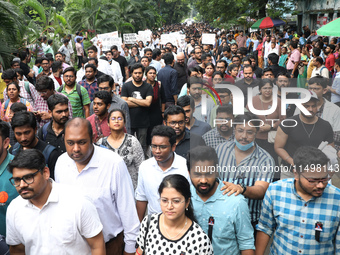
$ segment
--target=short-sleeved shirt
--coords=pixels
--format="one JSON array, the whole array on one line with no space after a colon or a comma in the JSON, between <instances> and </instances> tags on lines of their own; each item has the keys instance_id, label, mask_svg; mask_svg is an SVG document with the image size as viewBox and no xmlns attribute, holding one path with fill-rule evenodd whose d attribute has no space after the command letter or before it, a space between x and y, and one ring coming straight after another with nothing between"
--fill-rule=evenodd
<instances>
[{"instance_id":1,"label":"short-sleeved shirt","mask_svg":"<svg viewBox=\"0 0 340 255\"><path fill-rule=\"evenodd\" d=\"M291 157L293 157L297 149L302 146L310 146L318 148L322 141L326 141L331 144L334 141L333 136L333 130L330 124L326 121L320 118L319 118L315 124L310 124L302 123L298 114L284 121L285 128L281 122L280 127L285 134L288 135L288 138L284 148ZM297 123L295 127L290 127L296 124Z\"/></svg>"},{"instance_id":2,"label":"short-sleeved shirt","mask_svg":"<svg viewBox=\"0 0 340 255\"><path fill-rule=\"evenodd\" d=\"M142 250L145 250L145 254L170 255L194 254L201 255L210 255L214 254L212 246L208 237L201 228L196 222L192 222L192 224L182 237L177 240L170 240L161 233L159 224L160 220L160 214L154 214L151 216L150 223L148 233L146 237L146 243L144 238L146 233L148 216L145 217L142 222L140 228L140 233L137 239L137 243Z\"/></svg>"},{"instance_id":3,"label":"short-sleeved shirt","mask_svg":"<svg viewBox=\"0 0 340 255\"><path fill-rule=\"evenodd\" d=\"M202 136L207 132L211 130L211 128L209 124L205 122L195 119L195 121L193 125L190 130L191 133L194 134L199 135L197 136Z\"/></svg>"},{"instance_id":4,"label":"short-sleeved shirt","mask_svg":"<svg viewBox=\"0 0 340 255\"><path fill-rule=\"evenodd\" d=\"M9 207L6 221L7 225L7 233L6 242L10 245L16 245L23 244L25 247L25 254L31 254L47 255L54 254L74 254L91 255L91 250L85 238L91 238L97 236L101 231L103 227L101 223L95 207L88 199L77 193L77 191L70 186L63 185L53 182L51 192L44 206L40 209L34 205L28 200L24 199L20 196L13 200Z\"/></svg>"},{"instance_id":5,"label":"short-sleeved shirt","mask_svg":"<svg viewBox=\"0 0 340 255\"><path fill-rule=\"evenodd\" d=\"M72 107L73 114L73 118L77 117L81 117L84 118L85 116L83 110L83 106L91 103L87 90L83 87L81 85L82 103L76 89L76 85L75 84L71 92L69 93L67 93L64 85L61 93L62 93L67 96L71 103Z\"/></svg>"},{"instance_id":6,"label":"short-sleeved shirt","mask_svg":"<svg viewBox=\"0 0 340 255\"><path fill-rule=\"evenodd\" d=\"M185 129L185 134L182 140L180 140L176 146L175 152L179 155L185 158L186 158L189 151L189 150L194 148L198 146L204 146L206 145L202 137L192 133L187 129Z\"/></svg>"},{"instance_id":7,"label":"short-sleeved shirt","mask_svg":"<svg viewBox=\"0 0 340 255\"><path fill-rule=\"evenodd\" d=\"M138 87L135 86L132 81L126 83L122 86L121 97L132 97L138 99L145 99L149 96L153 96L153 89L151 85L145 82L140 86ZM135 107L129 108L130 115L131 121L131 128L145 128L149 127L149 107L144 107L138 106L140 107Z\"/></svg>"},{"instance_id":8,"label":"short-sleeved shirt","mask_svg":"<svg viewBox=\"0 0 340 255\"><path fill-rule=\"evenodd\" d=\"M287 70L292 70L294 67L295 63L299 63L301 58L301 55L298 49L294 49L296 50L293 50L287 63ZM294 64L293 62L294 60Z\"/></svg>"},{"instance_id":9,"label":"short-sleeved shirt","mask_svg":"<svg viewBox=\"0 0 340 255\"><path fill-rule=\"evenodd\" d=\"M293 178L289 178L271 184L267 190L263 202L261 215L257 229L270 236L274 235L272 244L270 248L270 254L313 254L322 255L339 254L340 248L340 226L339 222L340 214L340 190L332 185L328 184L320 197L313 197L306 202L297 192L295 186L295 182ZM316 229L316 222L321 222L323 226L320 232L320 242L317 241L315 235L318 231Z\"/></svg>"},{"instance_id":10,"label":"short-sleeved shirt","mask_svg":"<svg viewBox=\"0 0 340 255\"><path fill-rule=\"evenodd\" d=\"M108 124L108 114L101 122L95 114L94 114L89 117L86 119L90 121L92 127L93 133L93 141L95 142L100 138L109 136L111 132L110 128Z\"/></svg>"},{"instance_id":11,"label":"short-sleeved shirt","mask_svg":"<svg viewBox=\"0 0 340 255\"><path fill-rule=\"evenodd\" d=\"M18 196L18 192L17 192L15 187L9 182L9 180L12 176L12 174L7 170L8 165L12 160L15 157L9 153L7 153L7 155L3 162L1 163L0 168L0 191L3 192L7 193L8 197L7 201L5 201L3 205L0 206L0 235L6 236L6 215L7 209L12 200L16 198Z\"/></svg>"},{"instance_id":12,"label":"short-sleeved shirt","mask_svg":"<svg viewBox=\"0 0 340 255\"><path fill-rule=\"evenodd\" d=\"M191 185L192 202L194 210L194 213L198 223L206 233L208 233L209 225L209 218L214 217L214 223L212 235L212 244L214 249L214 253L220 255L239 255L241 250L255 249L254 242L253 228L251 224L249 210L246 199L241 195L237 196L231 195L232 196L223 195L220 189L225 185L220 180L215 193L204 202L197 193L195 187Z\"/></svg>"},{"instance_id":13,"label":"short-sleeved shirt","mask_svg":"<svg viewBox=\"0 0 340 255\"><path fill-rule=\"evenodd\" d=\"M216 152L218 156L219 160L220 172L220 176L221 180L229 182L236 184L240 184L242 183L246 186L254 186L256 181L264 181L270 183L273 181L275 163L273 159L268 152L263 149L256 144L255 149L251 154L243 159L238 165L236 164L235 147L236 146L234 141L230 142L227 142L220 145L216 148ZM251 216L251 221L256 222L260 216L262 200L248 199L248 204Z\"/></svg>"}]
</instances>

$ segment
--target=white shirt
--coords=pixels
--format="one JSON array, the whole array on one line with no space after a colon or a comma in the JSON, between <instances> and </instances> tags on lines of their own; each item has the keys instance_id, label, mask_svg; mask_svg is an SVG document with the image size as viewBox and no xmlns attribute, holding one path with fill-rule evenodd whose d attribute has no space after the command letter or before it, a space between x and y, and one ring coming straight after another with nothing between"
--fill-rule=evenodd
<instances>
[{"instance_id":1,"label":"white shirt","mask_svg":"<svg viewBox=\"0 0 340 255\"><path fill-rule=\"evenodd\" d=\"M69 157L67 153L62 154L57 160L55 168L55 178L56 182L72 185L88 196L93 200L98 212L101 221L103 225L103 232L105 243L115 237L124 230L125 251L129 253L134 253L136 240L139 233L139 227L140 223L137 214L135 203L131 178L123 159L116 153L108 149L94 146L94 152L90 161L84 169L79 173L74 160Z\"/></svg>"},{"instance_id":2,"label":"white shirt","mask_svg":"<svg viewBox=\"0 0 340 255\"><path fill-rule=\"evenodd\" d=\"M264 57L267 58L270 50L271 48L271 42L269 42L265 41L264 46L265 44L265 48Z\"/></svg>"},{"instance_id":3,"label":"white shirt","mask_svg":"<svg viewBox=\"0 0 340 255\"><path fill-rule=\"evenodd\" d=\"M76 80L76 81L78 84L81 80L82 82L82 77L86 76L85 75L85 69L86 68L82 67L77 71L76 77L77 75Z\"/></svg>"},{"instance_id":4,"label":"white shirt","mask_svg":"<svg viewBox=\"0 0 340 255\"><path fill-rule=\"evenodd\" d=\"M158 213L162 212L159 201L160 197L158 193L158 189L164 177L173 174L179 174L184 176L191 184L190 178L186 164L186 159L174 153L174 159L172 164L170 168L164 171L158 166L157 162L154 157L148 159L142 162L139 168L138 178L138 182L135 194L136 200L141 201L148 201L148 214Z\"/></svg>"},{"instance_id":5,"label":"white shirt","mask_svg":"<svg viewBox=\"0 0 340 255\"><path fill-rule=\"evenodd\" d=\"M114 77L114 73L111 66L108 61L102 59L98 59L98 70L112 77L113 79Z\"/></svg>"},{"instance_id":6,"label":"white shirt","mask_svg":"<svg viewBox=\"0 0 340 255\"><path fill-rule=\"evenodd\" d=\"M56 80L53 74L52 72L52 74L47 77L50 77L54 82L54 87L56 88L53 88L57 91L60 86L59 82ZM64 84L63 80L63 76L61 74L61 77L60 77L62 81L62 86Z\"/></svg>"},{"instance_id":7,"label":"white shirt","mask_svg":"<svg viewBox=\"0 0 340 255\"><path fill-rule=\"evenodd\" d=\"M111 63L111 67L112 69L114 82L119 84L120 86L123 85L123 77L122 75L120 66L118 62L112 59Z\"/></svg>"},{"instance_id":8,"label":"white shirt","mask_svg":"<svg viewBox=\"0 0 340 255\"><path fill-rule=\"evenodd\" d=\"M321 65L323 66L320 66L320 68L314 67L314 69L312 71L311 78L316 76L319 75L323 76L325 78L329 78L329 72L327 68L326 69L325 65Z\"/></svg>"},{"instance_id":9,"label":"white shirt","mask_svg":"<svg viewBox=\"0 0 340 255\"><path fill-rule=\"evenodd\" d=\"M72 187L56 183L52 181L52 190L44 206L40 209L27 200L19 196L12 201L8 208L6 221L7 231L6 243L10 245L16 245L23 244L27 255L31 254L48 255L55 255L78 254L91 255L91 250L85 238L93 238L101 232L103 227L101 223L95 207L91 201L80 194Z\"/></svg>"}]
</instances>

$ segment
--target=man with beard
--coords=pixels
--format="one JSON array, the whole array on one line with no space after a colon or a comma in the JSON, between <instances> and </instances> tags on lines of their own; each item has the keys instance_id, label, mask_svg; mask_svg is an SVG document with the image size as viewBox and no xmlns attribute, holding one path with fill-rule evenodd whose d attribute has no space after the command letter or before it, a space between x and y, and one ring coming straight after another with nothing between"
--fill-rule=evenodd
<instances>
[{"instance_id":1,"label":"man with beard","mask_svg":"<svg viewBox=\"0 0 340 255\"><path fill-rule=\"evenodd\" d=\"M247 99L248 87L254 88L259 86L259 82L258 80L253 78L253 66L249 65L244 65L243 70L244 79L238 80L235 84L236 86L242 90L245 100L245 104L246 106ZM256 95L256 92L253 92L253 96Z\"/></svg>"},{"instance_id":2,"label":"man with beard","mask_svg":"<svg viewBox=\"0 0 340 255\"><path fill-rule=\"evenodd\" d=\"M91 102L92 102L94 98L94 94L97 90L98 92L97 79L95 76L96 76L97 70L96 66L92 65L93 64L89 64L85 66L85 76L86 78L80 82L78 83L87 90Z\"/></svg>"},{"instance_id":3,"label":"man with beard","mask_svg":"<svg viewBox=\"0 0 340 255\"><path fill-rule=\"evenodd\" d=\"M202 62L201 58L202 54L202 51L200 47L195 47L194 52L194 57L195 59L189 64L188 65L188 69L192 67L194 67L200 65Z\"/></svg>"},{"instance_id":4,"label":"man with beard","mask_svg":"<svg viewBox=\"0 0 340 255\"><path fill-rule=\"evenodd\" d=\"M235 83L234 79L229 75L226 72L227 67L228 65L226 61L222 59L217 61L215 70L216 72L218 71L222 73L224 75L223 78L230 83L233 84Z\"/></svg>"},{"instance_id":5,"label":"man with beard","mask_svg":"<svg viewBox=\"0 0 340 255\"><path fill-rule=\"evenodd\" d=\"M177 80L177 87L178 91L181 91L183 85L187 83L188 75L187 70L187 66L185 62L185 56L183 52L181 52L177 54L177 60L174 66L174 68L177 72L178 73ZM149 65L152 65L152 61L151 64Z\"/></svg>"},{"instance_id":6,"label":"man with beard","mask_svg":"<svg viewBox=\"0 0 340 255\"><path fill-rule=\"evenodd\" d=\"M257 225L256 248L256 254L261 255L265 254L266 248L271 236L275 236L270 249L272 254L338 254L340 247L340 232L339 215L340 207L339 205L340 193L339 189L328 183L330 179L327 166L329 159L322 151L314 147L304 146L294 152L294 159L295 167L294 178L284 180L276 182L270 185L263 201L261 216Z\"/></svg>"},{"instance_id":7,"label":"man with beard","mask_svg":"<svg viewBox=\"0 0 340 255\"><path fill-rule=\"evenodd\" d=\"M75 82L76 80L76 70L72 67L70 67L65 69L63 73L63 77L65 84L61 86L58 90L58 92L60 92L66 96L67 96L71 103L73 112L73 117L84 117L86 118L90 116L89 111L90 113L89 108L91 101L90 101L88 93L86 89Z\"/></svg>"},{"instance_id":8,"label":"man with beard","mask_svg":"<svg viewBox=\"0 0 340 255\"><path fill-rule=\"evenodd\" d=\"M255 114L246 113L243 115L239 115L234 118L234 129L235 139L231 142L226 142L217 146L216 150L219 160L219 166L224 169L220 175L221 180L223 180L225 185L225 190L224 194L228 193L228 196L241 194L248 199L248 203L251 220L254 229L260 216L261 206L262 200L269 185L273 179L274 171L270 171L275 167L274 159L270 156L271 155L255 143L255 138L260 126L260 122Z\"/></svg>"},{"instance_id":9,"label":"man with beard","mask_svg":"<svg viewBox=\"0 0 340 255\"><path fill-rule=\"evenodd\" d=\"M96 46L93 45L88 48L88 58L94 58L99 60L98 61L98 64L97 69L103 73L111 76L114 77L114 74L112 69L108 61L101 59L99 59L98 58L98 50Z\"/></svg>"},{"instance_id":10,"label":"man with beard","mask_svg":"<svg viewBox=\"0 0 340 255\"><path fill-rule=\"evenodd\" d=\"M49 169L46 165L44 157L38 150L32 149L21 151L9 165L9 171L13 176L10 181L16 189L20 196L13 200L9 206L6 220L7 224L7 235L6 240L10 247L10 254L38 254L42 255L51 254L52 246L54 254L80 254L87 255L91 254L104 255L105 249L103 235L102 231L103 227L98 216L96 209L92 202L79 193L75 188L58 184L51 179Z\"/></svg>"},{"instance_id":11,"label":"man with beard","mask_svg":"<svg viewBox=\"0 0 340 255\"><path fill-rule=\"evenodd\" d=\"M195 134L199 136L202 136L207 132L211 130L210 124L197 120L193 115L195 111L195 106L194 99L188 95L184 95L178 99L177 104L178 106L182 107L185 112L186 118L186 128L193 134Z\"/></svg>"},{"instance_id":12,"label":"man with beard","mask_svg":"<svg viewBox=\"0 0 340 255\"><path fill-rule=\"evenodd\" d=\"M291 168L295 163L292 158L299 147L304 146L310 146L318 148L322 141L328 142L328 146L334 147L333 130L329 122L322 119L316 116L317 112L317 103L319 99L314 91L310 91L311 97L309 101L301 105L309 111L308 115L302 112L290 118L292 120L286 120L283 127L282 122L279 127L278 126L274 145L275 151L282 159L283 165L288 167L290 171L281 172L281 179L289 178L293 178L293 173L291 172Z\"/></svg>"},{"instance_id":13,"label":"man with beard","mask_svg":"<svg viewBox=\"0 0 340 255\"><path fill-rule=\"evenodd\" d=\"M55 61L59 61L63 63L62 64L63 71L67 68L71 66L66 63L65 62L65 54L64 54L61 52L57 52L55 55Z\"/></svg>"},{"instance_id":14,"label":"man with beard","mask_svg":"<svg viewBox=\"0 0 340 255\"><path fill-rule=\"evenodd\" d=\"M164 113L164 125L168 126L174 129L176 133L176 147L175 152L182 157L186 157L189 150L200 145L205 145L204 140L200 136L193 134L187 129L185 127L185 113L182 107L175 105L167 108Z\"/></svg>"},{"instance_id":15,"label":"man with beard","mask_svg":"<svg viewBox=\"0 0 340 255\"><path fill-rule=\"evenodd\" d=\"M236 55L238 48L238 47L236 43L233 43L233 45L232 43L230 47L231 49L232 56Z\"/></svg>"},{"instance_id":16,"label":"man with beard","mask_svg":"<svg viewBox=\"0 0 340 255\"><path fill-rule=\"evenodd\" d=\"M176 146L176 133L172 128L160 125L153 128L151 135L151 148L153 156L142 163L139 168L138 179L138 184L135 192L137 203L136 202L137 212L141 222L143 218L148 207L148 214L157 213L161 213L161 208L159 202L158 188L164 177L173 174L180 174L190 180L186 164L186 160L175 152Z\"/></svg>"},{"instance_id":17,"label":"man with beard","mask_svg":"<svg viewBox=\"0 0 340 255\"><path fill-rule=\"evenodd\" d=\"M200 146L190 150L188 158L188 167L192 184L191 189L193 210L198 223L209 236L214 250L214 254L225 255L232 254L253 255L255 247L254 244L253 228L251 224L249 210L246 199L242 196L224 196L221 189L225 184L218 178L219 174L217 169L218 165L218 159L214 149L207 146ZM211 226L211 220L213 223Z\"/></svg>"},{"instance_id":18,"label":"man with beard","mask_svg":"<svg viewBox=\"0 0 340 255\"><path fill-rule=\"evenodd\" d=\"M37 124L35 116L32 112L16 112L12 118L11 125L17 142L14 146L10 148L10 153L15 156L16 155L23 150L30 149L35 149L39 150L43 154L45 158L45 162L48 166L50 170L50 175L53 180L54 178L54 170L56 162L60 154L57 151L54 146L48 144L40 139L36 136L37 128Z\"/></svg>"},{"instance_id":19,"label":"man with beard","mask_svg":"<svg viewBox=\"0 0 340 255\"><path fill-rule=\"evenodd\" d=\"M153 95L153 89L151 85L142 80L144 69L143 65L138 63L131 66L132 81L125 83L122 89L121 94L121 98L126 101L129 107L130 116L131 122L131 133L134 134L136 133L136 136L143 148L144 152L146 152L147 146L146 142L147 130L150 124L148 110L151 104Z\"/></svg>"},{"instance_id":20,"label":"man with beard","mask_svg":"<svg viewBox=\"0 0 340 255\"><path fill-rule=\"evenodd\" d=\"M290 75L285 72L283 73L279 73L277 76L275 84L277 85L278 89L277 94L278 92L278 97L281 99L282 96L281 93L282 88L285 88L290 86ZM293 116L296 108L296 105L294 104L287 104L286 107L286 118ZM298 93L289 93L285 95L287 99L296 99L299 97Z\"/></svg>"},{"instance_id":21,"label":"man with beard","mask_svg":"<svg viewBox=\"0 0 340 255\"><path fill-rule=\"evenodd\" d=\"M50 76L52 74L51 70L51 66L49 60L47 58L43 57L42 59L41 57L41 65L42 69L43 69L41 73L37 75L36 80L39 80L40 77L45 76L43 75Z\"/></svg>"},{"instance_id":22,"label":"man with beard","mask_svg":"<svg viewBox=\"0 0 340 255\"><path fill-rule=\"evenodd\" d=\"M202 101L203 101L202 97L205 96L203 97L207 96L205 95L202 96L203 86L203 80L199 78L195 77L190 77L187 84L188 92L193 99L194 99L195 105L194 117L198 120L202 121L203 122L210 123L210 117L212 108L213 109L215 105L213 101L209 98L205 98L206 109L206 112L202 112L203 110Z\"/></svg>"},{"instance_id":23,"label":"man with beard","mask_svg":"<svg viewBox=\"0 0 340 255\"><path fill-rule=\"evenodd\" d=\"M110 108L111 102L111 98L112 100L110 93L106 91L99 91L94 94L93 107L94 114L93 114L86 119L90 121L92 127L93 133L93 141L96 142L101 138L106 137L110 135L110 129L108 125L108 109Z\"/></svg>"},{"instance_id":24,"label":"man with beard","mask_svg":"<svg viewBox=\"0 0 340 255\"><path fill-rule=\"evenodd\" d=\"M232 105L227 105L223 104L223 106L218 106L216 112L216 118L214 118L213 125L214 128L206 133L202 136L207 146L209 146L215 149L219 145L225 142L229 141L233 141L234 139L233 129L231 124L233 119L234 119L233 113L233 109ZM219 93L220 98L222 93Z\"/></svg>"},{"instance_id":25,"label":"man with beard","mask_svg":"<svg viewBox=\"0 0 340 255\"><path fill-rule=\"evenodd\" d=\"M329 72L333 75L334 71L335 59L335 57L333 53L335 49L335 45L328 45L325 50L325 55L326 53L327 57L325 61L325 65Z\"/></svg>"},{"instance_id":26,"label":"man with beard","mask_svg":"<svg viewBox=\"0 0 340 255\"><path fill-rule=\"evenodd\" d=\"M47 100L49 111L52 117L52 120L41 128L39 130L37 135L39 139L45 142L54 146L60 155L66 151L64 140L64 127L69 118L69 109L68 105L69 101L68 98L63 95L57 94L52 94Z\"/></svg>"}]
</instances>

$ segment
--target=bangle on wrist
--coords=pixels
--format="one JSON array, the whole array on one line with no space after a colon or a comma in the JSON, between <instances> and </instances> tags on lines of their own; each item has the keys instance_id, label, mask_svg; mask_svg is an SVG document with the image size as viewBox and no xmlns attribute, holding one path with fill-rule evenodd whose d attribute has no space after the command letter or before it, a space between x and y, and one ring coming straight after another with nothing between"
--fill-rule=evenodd
<instances>
[{"instance_id":1,"label":"bangle on wrist","mask_svg":"<svg viewBox=\"0 0 340 255\"><path fill-rule=\"evenodd\" d=\"M288 156L285 160L286 161L290 158L292 157Z\"/></svg>"}]
</instances>

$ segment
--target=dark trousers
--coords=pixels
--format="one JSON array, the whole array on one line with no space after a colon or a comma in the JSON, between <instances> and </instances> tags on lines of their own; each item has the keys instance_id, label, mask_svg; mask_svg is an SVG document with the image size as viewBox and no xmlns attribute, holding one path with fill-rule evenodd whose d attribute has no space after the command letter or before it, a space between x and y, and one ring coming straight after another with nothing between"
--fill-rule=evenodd
<instances>
[{"instance_id":1,"label":"dark trousers","mask_svg":"<svg viewBox=\"0 0 340 255\"><path fill-rule=\"evenodd\" d=\"M124 245L124 235L123 231L114 238L105 243L106 249L106 255L123 255L125 243Z\"/></svg>"},{"instance_id":2,"label":"dark trousers","mask_svg":"<svg viewBox=\"0 0 340 255\"><path fill-rule=\"evenodd\" d=\"M82 66L83 56L77 56L78 60L78 68L80 69Z\"/></svg>"},{"instance_id":3,"label":"dark trousers","mask_svg":"<svg viewBox=\"0 0 340 255\"><path fill-rule=\"evenodd\" d=\"M147 137L147 132L148 128L131 128L131 134L136 136L136 137L140 143L143 149L144 153L145 155L147 150L147 145L146 141Z\"/></svg>"}]
</instances>

